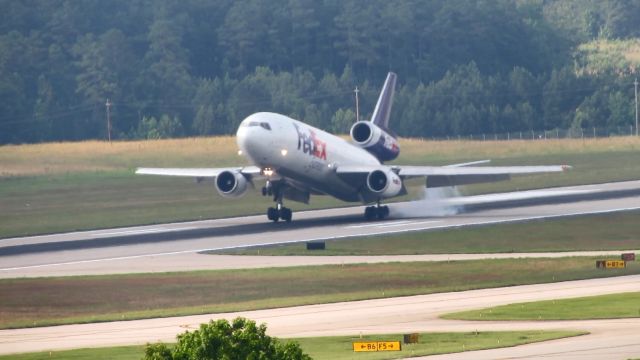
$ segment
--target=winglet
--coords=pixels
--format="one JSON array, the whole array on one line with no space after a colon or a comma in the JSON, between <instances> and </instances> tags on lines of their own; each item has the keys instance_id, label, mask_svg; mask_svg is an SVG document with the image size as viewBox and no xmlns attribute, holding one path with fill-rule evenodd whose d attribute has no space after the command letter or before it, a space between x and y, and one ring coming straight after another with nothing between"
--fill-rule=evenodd
<instances>
[{"instance_id":1,"label":"winglet","mask_svg":"<svg viewBox=\"0 0 640 360\"><path fill-rule=\"evenodd\" d=\"M384 129L389 129L388 124L394 95L397 76L394 72L389 72L386 79L380 94L375 108L371 120L377 126Z\"/></svg>"}]
</instances>

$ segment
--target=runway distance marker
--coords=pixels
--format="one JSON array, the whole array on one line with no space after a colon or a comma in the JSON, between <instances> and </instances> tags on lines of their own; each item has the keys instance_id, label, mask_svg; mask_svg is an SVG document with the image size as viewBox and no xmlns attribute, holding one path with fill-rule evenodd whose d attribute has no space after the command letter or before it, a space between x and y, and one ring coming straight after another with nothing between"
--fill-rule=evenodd
<instances>
[{"instance_id":1,"label":"runway distance marker","mask_svg":"<svg viewBox=\"0 0 640 360\"><path fill-rule=\"evenodd\" d=\"M401 341L370 341L368 342L352 342L354 352L367 352L390 351L401 351Z\"/></svg>"}]
</instances>

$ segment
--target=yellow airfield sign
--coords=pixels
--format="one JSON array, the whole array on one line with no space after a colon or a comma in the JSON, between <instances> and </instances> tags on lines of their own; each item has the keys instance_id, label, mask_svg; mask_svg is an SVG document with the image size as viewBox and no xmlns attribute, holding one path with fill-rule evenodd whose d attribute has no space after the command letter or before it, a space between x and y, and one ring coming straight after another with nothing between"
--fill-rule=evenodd
<instances>
[{"instance_id":1,"label":"yellow airfield sign","mask_svg":"<svg viewBox=\"0 0 640 360\"><path fill-rule=\"evenodd\" d=\"M626 261L624 260L600 260L596 261L596 268L613 269L622 269L626 268Z\"/></svg>"},{"instance_id":2,"label":"yellow airfield sign","mask_svg":"<svg viewBox=\"0 0 640 360\"><path fill-rule=\"evenodd\" d=\"M626 264L624 260L607 260L605 264L605 267L608 268L625 268L626 266Z\"/></svg>"},{"instance_id":3,"label":"yellow airfield sign","mask_svg":"<svg viewBox=\"0 0 640 360\"><path fill-rule=\"evenodd\" d=\"M389 351L401 351L401 341L371 341L369 342L353 342L353 352L366 352Z\"/></svg>"}]
</instances>

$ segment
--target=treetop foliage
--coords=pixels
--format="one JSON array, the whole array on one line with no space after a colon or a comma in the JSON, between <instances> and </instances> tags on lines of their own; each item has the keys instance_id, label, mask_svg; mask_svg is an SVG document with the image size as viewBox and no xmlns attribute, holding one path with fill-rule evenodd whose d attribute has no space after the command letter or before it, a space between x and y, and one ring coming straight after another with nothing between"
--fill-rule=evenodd
<instances>
[{"instance_id":1,"label":"treetop foliage","mask_svg":"<svg viewBox=\"0 0 640 360\"><path fill-rule=\"evenodd\" d=\"M240 0L113 0L106 2L98 0L0 1L0 143L11 143L106 138L106 101L110 98L115 139L232 134L241 120L255 111L276 111L329 130L346 132L355 117L353 87L361 89L361 112L366 119L371 113L380 87L388 71L395 71L399 77L392 127L401 135L438 136L579 126L611 127L632 122L627 117L633 94L629 75L637 72L637 62L620 61L624 56L603 57L581 45L592 40L618 44L617 55L640 34L640 0L369 0ZM613 68L626 67L624 71L590 71L604 62Z\"/></svg>"},{"instance_id":2,"label":"treetop foliage","mask_svg":"<svg viewBox=\"0 0 640 360\"><path fill-rule=\"evenodd\" d=\"M223 319L200 325L198 330L186 332L177 336L178 341L172 349L161 343L146 345L144 360L312 360L309 356L303 353L299 346L295 343L290 342L284 343L266 335L266 325L262 324L257 326L255 322L244 318L236 318L231 323Z\"/></svg>"}]
</instances>

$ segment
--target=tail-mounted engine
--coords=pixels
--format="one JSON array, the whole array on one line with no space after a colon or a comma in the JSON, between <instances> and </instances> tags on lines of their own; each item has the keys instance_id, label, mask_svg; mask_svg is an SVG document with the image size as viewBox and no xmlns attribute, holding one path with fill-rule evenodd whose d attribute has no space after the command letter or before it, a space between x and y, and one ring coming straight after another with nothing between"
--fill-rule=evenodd
<instances>
[{"instance_id":1,"label":"tail-mounted engine","mask_svg":"<svg viewBox=\"0 0 640 360\"><path fill-rule=\"evenodd\" d=\"M380 198L387 198L397 196L403 190L401 178L392 171L388 169L378 169L380 170L375 170L368 174L366 181L366 184L369 191L375 194Z\"/></svg>"},{"instance_id":2,"label":"tail-mounted engine","mask_svg":"<svg viewBox=\"0 0 640 360\"><path fill-rule=\"evenodd\" d=\"M400 154L400 148L396 139L385 131L371 122L367 121L359 121L354 124L351 129L350 132L351 137L355 143L375 156L381 161L389 161L394 159Z\"/></svg>"},{"instance_id":3,"label":"tail-mounted engine","mask_svg":"<svg viewBox=\"0 0 640 360\"><path fill-rule=\"evenodd\" d=\"M236 198L241 196L245 194L248 188L249 181L240 172L224 171L217 176L215 184L217 190L220 195L227 198Z\"/></svg>"}]
</instances>

